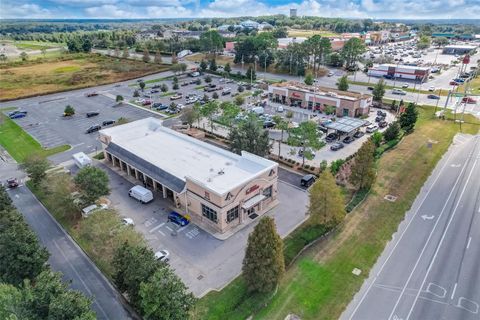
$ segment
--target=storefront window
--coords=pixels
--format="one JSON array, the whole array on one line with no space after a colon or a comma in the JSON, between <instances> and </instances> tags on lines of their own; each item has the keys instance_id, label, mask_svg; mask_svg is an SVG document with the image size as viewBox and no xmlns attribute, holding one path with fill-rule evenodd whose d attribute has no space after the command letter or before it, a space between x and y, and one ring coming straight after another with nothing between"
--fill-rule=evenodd
<instances>
[{"instance_id":1,"label":"storefront window","mask_svg":"<svg viewBox=\"0 0 480 320\"><path fill-rule=\"evenodd\" d=\"M238 219L239 215L239 207L237 206L227 211L227 223L229 223L234 220Z\"/></svg>"},{"instance_id":2,"label":"storefront window","mask_svg":"<svg viewBox=\"0 0 480 320\"><path fill-rule=\"evenodd\" d=\"M267 198L271 197L272 195L272 186L269 186L269 187L263 190L263 195Z\"/></svg>"},{"instance_id":3,"label":"storefront window","mask_svg":"<svg viewBox=\"0 0 480 320\"><path fill-rule=\"evenodd\" d=\"M202 215L212 221L216 223L217 223L217 212L214 210L203 204L202 205Z\"/></svg>"}]
</instances>

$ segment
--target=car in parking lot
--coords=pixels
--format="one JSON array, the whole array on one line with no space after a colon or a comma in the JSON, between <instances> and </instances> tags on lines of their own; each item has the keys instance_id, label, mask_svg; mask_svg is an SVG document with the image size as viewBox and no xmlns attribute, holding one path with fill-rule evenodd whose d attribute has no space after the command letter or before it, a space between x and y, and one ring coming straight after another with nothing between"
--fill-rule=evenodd
<instances>
[{"instance_id":1,"label":"car in parking lot","mask_svg":"<svg viewBox=\"0 0 480 320\"><path fill-rule=\"evenodd\" d=\"M354 136L353 134L354 138L355 138L357 139L362 137L363 135L364 137L364 132L362 131L359 131L355 132Z\"/></svg>"},{"instance_id":2,"label":"car in parking lot","mask_svg":"<svg viewBox=\"0 0 480 320\"><path fill-rule=\"evenodd\" d=\"M452 81L449 82L449 85L457 86L460 84L457 82L452 80Z\"/></svg>"},{"instance_id":3,"label":"car in parking lot","mask_svg":"<svg viewBox=\"0 0 480 320\"><path fill-rule=\"evenodd\" d=\"M16 119L23 118L27 116L27 112L25 111L12 111L14 112L10 112L8 115L10 119Z\"/></svg>"},{"instance_id":4,"label":"car in parking lot","mask_svg":"<svg viewBox=\"0 0 480 320\"><path fill-rule=\"evenodd\" d=\"M98 93L96 92L88 92L90 93L86 93L86 97L91 97L98 96Z\"/></svg>"},{"instance_id":5,"label":"car in parking lot","mask_svg":"<svg viewBox=\"0 0 480 320\"><path fill-rule=\"evenodd\" d=\"M271 128L275 127L276 123L274 121L270 120L266 120L265 122L264 120L263 127L264 128Z\"/></svg>"},{"instance_id":6,"label":"car in parking lot","mask_svg":"<svg viewBox=\"0 0 480 320\"><path fill-rule=\"evenodd\" d=\"M428 91L432 91L431 92L435 91L435 87L434 86L430 86L428 89Z\"/></svg>"},{"instance_id":7,"label":"car in parking lot","mask_svg":"<svg viewBox=\"0 0 480 320\"><path fill-rule=\"evenodd\" d=\"M122 221L123 224L127 226L133 226L134 224L134 223L133 219L129 218L123 218Z\"/></svg>"},{"instance_id":8,"label":"car in parking lot","mask_svg":"<svg viewBox=\"0 0 480 320\"><path fill-rule=\"evenodd\" d=\"M17 178L10 178L6 180L6 186L7 188L11 188L11 189L15 188L19 186L19 183Z\"/></svg>"},{"instance_id":9,"label":"car in parking lot","mask_svg":"<svg viewBox=\"0 0 480 320\"><path fill-rule=\"evenodd\" d=\"M312 174L308 174L304 176L303 176L300 183L301 185L302 186L307 188L312 185L315 181L316 180L316 176Z\"/></svg>"},{"instance_id":10,"label":"car in parking lot","mask_svg":"<svg viewBox=\"0 0 480 320\"><path fill-rule=\"evenodd\" d=\"M180 99L184 96L180 93L177 93L169 98L171 99L169 100L173 100L171 101Z\"/></svg>"},{"instance_id":11,"label":"car in parking lot","mask_svg":"<svg viewBox=\"0 0 480 320\"><path fill-rule=\"evenodd\" d=\"M388 123L386 121L382 120L383 121L380 121L378 125L380 128L384 128L387 127Z\"/></svg>"},{"instance_id":12,"label":"car in parking lot","mask_svg":"<svg viewBox=\"0 0 480 320\"><path fill-rule=\"evenodd\" d=\"M407 94L404 90L398 89L393 89L392 92L392 94L402 95L406 95Z\"/></svg>"},{"instance_id":13,"label":"car in parking lot","mask_svg":"<svg viewBox=\"0 0 480 320\"><path fill-rule=\"evenodd\" d=\"M151 105L152 104L152 100L147 99L143 101L142 104L144 106Z\"/></svg>"},{"instance_id":14,"label":"car in parking lot","mask_svg":"<svg viewBox=\"0 0 480 320\"><path fill-rule=\"evenodd\" d=\"M169 108L169 106L168 105L157 102L152 105L152 109L157 110L165 110Z\"/></svg>"},{"instance_id":15,"label":"car in parking lot","mask_svg":"<svg viewBox=\"0 0 480 320\"><path fill-rule=\"evenodd\" d=\"M115 124L116 121L114 120L106 120L102 122L102 126L107 126Z\"/></svg>"},{"instance_id":16,"label":"car in parking lot","mask_svg":"<svg viewBox=\"0 0 480 320\"><path fill-rule=\"evenodd\" d=\"M335 74L331 71L329 72L328 72L327 76L330 77L334 75Z\"/></svg>"},{"instance_id":17,"label":"car in parking lot","mask_svg":"<svg viewBox=\"0 0 480 320\"><path fill-rule=\"evenodd\" d=\"M343 143L339 142L337 142L335 143L330 146L330 150L335 151L342 149L344 147Z\"/></svg>"},{"instance_id":18,"label":"car in parking lot","mask_svg":"<svg viewBox=\"0 0 480 320\"><path fill-rule=\"evenodd\" d=\"M168 216L168 221L170 221L182 227L188 225L190 221L187 218L180 214L175 211L171 211Z\"/></svg>"},{"instance_id":19,"label":"car in parking lot","mask_svg":"<svg viewBox=\"0 0 480 320\"><path fill-rule=\"evenodd\" d=\"M385 114L387 113L381 110L377 110L377 116L386 117L387 114Z\"/></svg>"},{"instance_id":20,"label":"car in parking lot","mask_svg":"<svg viewBox=\"0 0 480 320\"><path fill-rule=\"evenodd\" d=\"M342 140L344 144L345 143L348 144L354 141L355 140L352 136L348 136L346 137Z\"/></svg>"},{"instance_id":21,"label":"car in parking lot","mask_svg":"<svg viewBox=\"0 0 480 320\"><path fill-rule=\"evenodd\" d=\"M87 112L86 115L87 119L88 118L97 116L101 113L97 112Z\"/></svg>"},{"instance_id":22,"label":"car in parking lot","mask_svg":"<svg viewBox=\"0 0 480 320\"><path fill-rule=\"evenodd\" d=\"M437 100L440 99L440 96L434 94L430 94L426 97L429 99L433 99Z\"/></svg>"},{"instance_id":23,"label":"car in parking lot","mask_svg":"<svg viewBox=\"0 0 480 320\"><path fill-rule=\"evenodd\" d=\"M453 79L453 81L460 84L460 83L464 83L465 81L466 80L459 78L455 78L457 79Z\"/></svg>"},{"instance_id":24,"label":"car in parking lot","mask_svg":"<svg viewBox=\"0 0 480 320\"><path fill-rule=\"evenodd\" d=\"M366 132L368 133L372 133L378 130L378 126L377 125L373 125L373 124L371 125L366 128Z\"/></svg>"},{"instance_id":25,"label":"car in parking lot","mask_svg":"<svg viewBox=\"0 0 480 320\"><path fill-rule=\"evenodd\" d=\"M99 125L93 125L91 126L86 130L86 134L88 134L101 130L101 126Z\"/></svg>"},{"instance_id":26,"label":"car in parking lot","mask_svg":"<svg viewBox=\"0 0 480 320\"><path fill-rule=\"evenodd\" d=\"M335 133L331 133L327 135L325 139L327 143L328 142L332 142L338 139L338 135Z\"/></svg>"},{"instance_id":27,"label":"car in parking lot","mask_svg":"<svg viewBox=\"0 0 480 320\"><path fill-rule=\"evenodd\" d=\"M367 90L373 91L374 89L374 87L370 86L369 87L368 85Z\"/></svg>"},{"instance_id":28,"label":"car in parking lot","mask_svg":"<svg viewBox=\"0 0 480 320\"><path fill-rule=\"evenodd\" d=\"M392 75L384 75L382 76L386 79L392 79L395 77Z\"/></svg>"},{"instance_id":29,"label":"car in parking lot","mask_svg":"<svg viewBox=\"0 0 480 320\"><path fill-rule=\"evenodd\" d=\"M402 85L402 88L408 88L409 86L409 84L405 83Z\"/></svg>"},{"instance_id":30,"label":"car in parking lot","mask_svg":"<svg viewBox=\"0 0 480 320\"><path fill-rule=\"evenodd\" d=\"M158 89L161 88L161 85L157 84L155 85L154 85L150 88L154 89Z\"/></svg>"},{"instance_id":31,"label":"car in parking lot","mask_svg":"<svg viewBox=\"0 0 480 320\"><path fill-rule=\"evenodd\" d=\"M462 99L462 103L472 104L476 104L477 102L478 101L471 97L463 97Z\"/></svg>"},{"instance_id":32,"label":"car in parking lot","mask_svg":"<svg viewBox=\"0 0 480 320\"><path fill-rule=\"evenodd\" d=\"M379 122L384 120L386 118L383 116L378 116L375 118L375 122Z\"/></svg>"},{"instance_id":33,"label":"car in parking lot","mask_svg":"<svg viewBox=\"0 0 480 320\"><path fill-rule=\"evenodd\" d=\"M166 262L170 261L169 260L169 251L168 251L164 249L163 250L157 251L154 256L157 261Z\"/></svg>"},{"instance_id":34,"label":"car in parking lot","mask_svg":"<svg viewBox=\"0 0 480 320\"><path fill-rule=\"evenodd\" d=\"M157 89L154 89L149 92L152 94L161 92Z\"/></svg>"},{"instance_id":35,"label":"car in parking lot","mask_svg":"<svg viewBox=\"0 0 480 320\"><path fill-rule=\"evenodd\" d=\"M231 89L229 88L224 88L222 91L221 95L222 93L222 97L223 96L231 94Z\"/></svg>"}]
</instances>

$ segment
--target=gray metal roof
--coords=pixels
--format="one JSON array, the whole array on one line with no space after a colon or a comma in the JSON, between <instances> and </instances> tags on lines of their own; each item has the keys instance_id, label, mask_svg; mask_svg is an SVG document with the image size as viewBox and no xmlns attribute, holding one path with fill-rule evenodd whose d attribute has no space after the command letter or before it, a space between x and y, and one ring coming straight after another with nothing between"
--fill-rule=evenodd
<instances>
[{"instance_id":1,"label":"gray metal roof","mask_svg":"<svg viewBox=\"0 0 480 320\"><path fill-rule=\"evenodd\" d=\"M348 117L347 117L343 117L338 119L334 122L328 123L330 124L325 125L328 129L332 129L346 133L350 133L354 131L363 126L366 122L367 121L356 118Z\"/></svg>"},{"instance_id":2,"label":"gray metal roof","mask_svg":"<svg viewBox=\"0 0 480 320\"><path fill-rule=\"evenodd\" d=\"M111 154L126 162L137 169L160 183L170 189L178 193L182 192L185 186L186 182L179 178L167 172L145 160L139 157L127 150L112 142L107 146L106 151Z\"/></svg>"}]
</instances>

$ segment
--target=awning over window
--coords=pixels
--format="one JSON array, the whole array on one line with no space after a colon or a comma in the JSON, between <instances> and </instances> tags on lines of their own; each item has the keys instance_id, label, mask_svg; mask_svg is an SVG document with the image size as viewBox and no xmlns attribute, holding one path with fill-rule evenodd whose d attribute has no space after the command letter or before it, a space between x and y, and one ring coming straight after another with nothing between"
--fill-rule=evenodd
<instances>
[{"instance_id":1,"label":"awning over window","mask_svg":"<svg viewBox=\"0 0 480 320\"><path fill-rule=\"evenodd\" d=\"M257 204L266 198L262 193L251 198L245 202L242 206L243 209L249 209Z\"/></svg>"}]
</instances>

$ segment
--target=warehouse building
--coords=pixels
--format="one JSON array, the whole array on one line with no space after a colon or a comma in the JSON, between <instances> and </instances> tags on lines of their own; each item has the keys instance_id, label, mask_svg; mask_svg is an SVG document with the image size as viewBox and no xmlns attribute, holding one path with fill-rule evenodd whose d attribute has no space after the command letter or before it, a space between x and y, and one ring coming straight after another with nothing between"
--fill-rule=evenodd
<instances>
[{"instance_id":1,"label":"warehouse building","mask_svg":"<svg viewBox=\"0 0 480 320\"><path fill-rule=\"evenodd\" d=\"M230 230L234 231L243 224L247 224L274 207L277 203L277 175L278 165L274 162L247 152L238 155L164 127L159 119L147 118L123 125L101 130L100 135L105 158L111 166L118 168L126 175L134 178L153 191L156 196L170 200L173 206L199 226L212 233L224 233Z\"/></svg>"},{"instance_id":2,"label":"warehouse building","mask_svg":"<svg viewBox=\"0 0 480 320\"><path fill-rule=\"evenodd\" d=\"M459 55L468 54L472 52L476 49L476 46L470 45L449 45L444 47L442 53L445 54L457 54Z\"/></svg>"},{"instance_id":3,"label":"warehouse building","mask_svg":"<svg viewBox=\"0 0 480 320\"><path fill-rule=\"evenodd\" d=\"M329 109L333 109L337 116L344 116L357 117L363 115L368 115L370 107L372 103L372 95L346 91L342 91L330 88L318 86L309 86L299 82L291 82L276 83L269 86L269 93L270 99L274 102L293 106L305 109L316 111L325 112Z\"/></svg>"},{"instance_id":4,"label":"warehouse building","mask_svg":"<svg viewBox=\"0 0 480 320\"><path fill-rule=\"evenodd\" d=\"M427 81L430 74L430 67L423 67L403 65L389 64L383 64L369 68L368 73L369 76L393 78L400 79L413 80L421 82Z\"/></svg>"}]
</instances>

